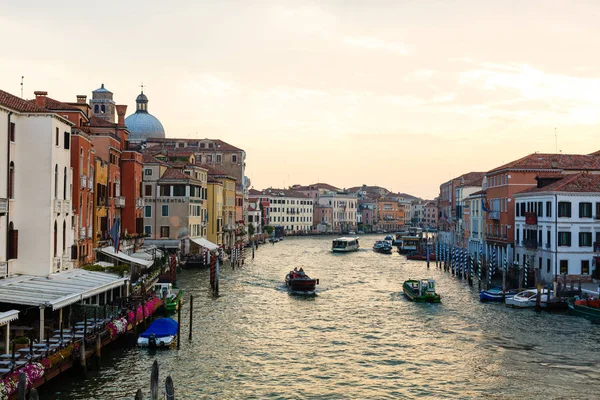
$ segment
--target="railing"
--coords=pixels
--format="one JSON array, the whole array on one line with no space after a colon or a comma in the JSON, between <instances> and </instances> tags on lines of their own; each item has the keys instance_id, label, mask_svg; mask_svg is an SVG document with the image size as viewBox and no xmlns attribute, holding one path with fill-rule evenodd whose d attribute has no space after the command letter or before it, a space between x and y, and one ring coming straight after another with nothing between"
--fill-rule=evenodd
<instances>
[{"instance_id":1,"label":"railing","mask_svg":"<svg viewBox=\"0 0 600 400\"><path fill-rule=\"evenodd\" d=\"M7 213L8 211L8 205L9 203L7 198L0 198L0 213Z\"/></svg>"},{"instance_id":2,"label":"railing","mask_svg":"<svg viewBox=\"0 0 600 400\"><path fill-rule=\"evenodd\" d=\"M3 277L8 275L8 263L7 261L4 261L0 262L0 276L2 276Z\"/></svg>"},{"instance_id":3,"label":"railing","mask_svg":"<svg viewBox=\"0 0 600 400\"><path fill-rule=\"evenodd\" d=\"M125 206L125 197L121 196L118 196L114 198L114 201L115 207L120 208L124 208Z\"/></svg>"},{"instance_id":4,"label":"railing","mask_svg":"<svg viewBox=\"0 0 600 400\"><path fill-rule=\"evenodd\" d=\"M535 240L527 240L523 241L523 246L529 249L536 249L539 247L541 247L541 243L539 243Z\"/></svg>"},{"instance_id":5,"label":"railing","mask_svg":"<svg viewBox=\"0 0 600 400\"><path fill-rule=\"evenodd\" d=\"M61 263L62 270L67 270L72 268L73 266L73 264L69 256L67 256L63 255L62 260L62 265Z\"/></svg>"},{"instance_id":6,"label":"railing","mask_svg":"<svg viewBox=\"0 0 600 400\"><path fill-rule=\"evenodd\" d=\"M60 214L62 211L62 200L58 199L54 199L54 211L55 213Z\"/></svg>"},{"instance_id":7,"label":"railing","mask_svg":"<svg viewBox=\"0 0 600 400\"><path fill-rule=\"evenodd\" d=\"M63 212L68 213L69 213L72 211L71 204L71 200L63 200L62 202L62 206Z\"/></svg>"},{"instance_id":8,"label":"railing","mask_svg":"<svg viewBox=\"0 0 600 400\"><path fill-rule=\"evenodd\" d=\"M83 175L81 177L81 183L80 187L83 189L85 189L87 186L87 176Z\"/></svg>"},{"instance_id":9,"label":"railing","mask_svg":"<svg viewBox=\"0 0 600 400\"><path fill-rule=\"evenodd\" d=\"M488 215L490 219L495 220L499 220L500 218L500 211L490 211Z\"/></svg>"}]
</instances>

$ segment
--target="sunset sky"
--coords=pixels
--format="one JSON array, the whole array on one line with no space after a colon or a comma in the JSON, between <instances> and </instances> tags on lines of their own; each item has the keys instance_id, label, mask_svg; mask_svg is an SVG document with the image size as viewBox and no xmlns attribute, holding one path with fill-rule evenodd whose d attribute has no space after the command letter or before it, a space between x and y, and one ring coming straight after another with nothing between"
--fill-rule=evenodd
<instances>
[{"instance_id":1,"label":"sunset sky","mask_svg":"<svg viewBox=\"0 0 600 400\"><path fill-rule=\"evenodd\" d=\"M354 1L135 1L95 2L34 0L27 2L3 2L0 18L0 35L5 39L0 58L0 88L20 96L20 76L25 76L24 97L32 99L34 90L47 90L50 97L63 101L75 101L76 94L90 94L102 83L115 94L116 104L129 104L128 114L135 112L135 98L143 81L149 101L149 111L163 122L168 137L218 138L247 151L247 173L256 189L323 182L342 187L370 184L427 198L437 196L441 182L470 171L485 171L533 152L556 152L555 127L558 134L558 150L564 153L589 153L600 149L600 1L444 1L440 0Z\"/></svg>"}]
</instances>

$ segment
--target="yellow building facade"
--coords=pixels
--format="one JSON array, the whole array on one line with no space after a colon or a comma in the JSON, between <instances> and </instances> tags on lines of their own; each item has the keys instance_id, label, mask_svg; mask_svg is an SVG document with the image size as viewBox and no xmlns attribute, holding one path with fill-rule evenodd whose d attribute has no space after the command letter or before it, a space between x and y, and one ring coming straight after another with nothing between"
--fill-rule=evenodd
<instances>
[{"instance_id":1,"label":"yellow building facade","mask_svg":"<svg viewBox=\"0 0 600 400\"><path fill-rule=\"evenodd\" d=\"M223 224L224 202L224 186L222 182L210 179L207 182L208 195L207 204L207 233L206 238L210 241L218 245L223 245Z\"/></svg>"}]
</instances>

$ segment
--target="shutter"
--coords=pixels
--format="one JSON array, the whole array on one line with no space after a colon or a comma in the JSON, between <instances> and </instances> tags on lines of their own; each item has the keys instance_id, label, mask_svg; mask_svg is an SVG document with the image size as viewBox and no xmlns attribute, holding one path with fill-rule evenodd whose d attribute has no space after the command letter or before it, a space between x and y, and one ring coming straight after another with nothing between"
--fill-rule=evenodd
<instances>
[{"instance_id":1,"label":"shutter","mask_svg":"<svg viewBox=\"0 0 600 400\"><path fill-rule=\"evenodd\" d=\"M72 245L71 248L71 258L72 260L76 260L78 257L78 246L76 245Z\"/></svg>"}]
</instances>

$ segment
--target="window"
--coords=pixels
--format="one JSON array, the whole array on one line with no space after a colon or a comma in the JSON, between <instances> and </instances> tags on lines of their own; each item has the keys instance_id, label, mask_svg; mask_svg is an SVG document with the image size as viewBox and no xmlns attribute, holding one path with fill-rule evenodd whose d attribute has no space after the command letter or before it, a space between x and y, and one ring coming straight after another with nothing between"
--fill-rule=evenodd
<instances>
[{"instance_id":1,"label":"window","mask_svg":"<svg viewBox=\"0 0 600 400\"><path fill-rule=\"evenodd\" d=\"M217 163L221 163L222 161L222 155L218 154L216 156L216 161Z\"/></svg>"},{"instance_id":2,"label":"window","mask_svg":"<svg viewBox=\"0 0 600 400\"><path fill-rule=\"evenodd\" d=\"M145 189L144 196L152 196L152 186L150 185L145 185Z\"/></svg>"},{"instance_id":3,"label":"window","mask_svg":"<svg viewBox=\"0 0 600 400\"><path fill-rule=\"evenodd\" d=\"M9 224L8 237L8 259L17 259L18 257L18 230L15 230L14 227L12 220Z\"/></svg>"},{"instance_id":4,"label":"window","mask_svg":"<svg viewBox=\"0 0 600 400\"><path fill-rule=\"evenodd\" d=\"M144 174L147 176L152 176L152 169L147 168L149 169L145 169Z\"/></svg>"},{"instance_id":5,"label":"window","mask_svg":"<svg viewBox=\"0 0 600 400\"><path fill-rule=\"evenodd\" d=\"M63 254L65 253L66 249L66 221L63 221L62 239L62 248Z\"/></svg>"},{"instance_id":6,"label":"window","mask_svg":"<svg viewBox=\"0 0 600 400\"><path fill-rule=\"evenodd\" d=\"M520 213L520 203L516 203L516 208L515 206L516 210L515 210L516 212L516 217L520 217L521 216Z\"/></svg>"},{"instance_id":7,"label":"window","mask_svg":"<svg viewBox=\"0 0 600 400\"><path fill-rule=\"evenodd\" d=\"M168 238L170 233L170 227L168 226L161 226L160 231L160 237L163 238Z\"/></svg>"},{"instance_id":8,"label":"window","mask_svg":"<svg viewBox=\"0 0 600 400\"><path fill-rule=\"evenodd\" d=\"M571 246L571 232L558 232L558 246Z\"/></svg>"},{"instance_id":9,"label":"window","mask_svg":"<svg viewBox=\"0 0 600 400\"><path fill-rule=\"evenodd\" d=\"M152 233L152 227L150 226L144 226L144 233L148 235L151 235Z\"/></svg>"},{"instance_id":10,"label":"window","mask_svg":"<svg viewBox=\"0 0 600 400\"><path fill-rule=\"evenodd\" d=\"M551 271L551 263L550 259L547 259L547 273L550 273Z\"/></svg>"},{"instance_id":11,"label":"window","mask_svg":"<svg viewBox=\"0 0 600 400\"><path fill-rule=\"evenodd\" d=\"M579 217L582 218L592 218L592 203L590 202L582 202L580 203L579 204Z\"/></svg>"},{"instance_id":12,"label":"window","mask_svg":"<svg viewBox=\"0 0 600 400\"><path fill-rule=\"evenodd\" d=\"M11 199L15 198L14 197L14 162L10 162L9 170L9 174L8 191L8 197Z\"/></svg>"},{"instance_id":13,"label":"window","mask_svg":"<svg viewBox=\"0 0 600 400\"><path fill-rule=\"evenodd\" d=\"M581 263L581 274L584 275L589 275L589 260L582 260Z\"/></svg>"},{"instance_id":14,"label":"window","mask_svg":"<svg viewBox=\"0 0 600 400\"><path fill-rule=\"evenodd\" d=\"M15 123L11 123L10 126L10 140L11 142L15 142Z\"/></svg>"},{"instance_id":15,"label":"window","mask_svg":"<svg viewBox=\"0 0 600 400\"><path fill-rule=\"evenodd\" d=\"M539 217L543 217L543 202L538 202L537 216Z\"/></svg>"},{"instance_id":16,"label":"window","mask_svg":"<svg viewBox=\"0 0 600 400\"><path fill-rule=\"evenodd\" d=\"M571 216L571 203L569 202L559 202L558 205L558 217L565 217L570 218Z\"/></svg>"},{"instance_id":17,"label":"window","mask_svg":"<svg viewBox=\"0 0 600 400\"><path fill-rule=\"evenodd\" d=\"M524 202L520 203L520 209L521 207L520 214L521 216L525 216L526 211L525 206L526 208L526 204L527 203Z\"/></svg>"},{"instance_id":18,"label":"window","mask_svg":"<svg viewBox=\"0 0 600 400\"><path fill-rule=\"evenodd\" d=\"M58 198L58 166L56 163L55 167L54 192L54 197L55 199Z\"/></svg>"},{"instance_id":19,"label":"window","mask_svg":"<svg viewBox=\"0 0 600 400\"><path fill-rule=\"evenodd\" d=\"M568 274L568 260L560 260L560 274Z\"/></svg>"},{"instance_id":20,"label":"window","mask_svg":"<svg viewBox=\"0 0 600 400\"><path fill-rule=\"evenodd\" d=\"M546 247L549 248L551 247L551 232L549 229L547 232L547 238Z\"/></svg>"},{"instance_id":21,"label":"window","mask_svg":"<svg viewBox=\"0 0 600 400\"><path fill-rule=\"evenodd\" d=\"M147 218L151 218L152 216L152 206L148 205L144 207L144 216Z\"/></svg>"},{"instance_id":22,"label":"window","mask_svg":"<svg viewBox=\"0 0 600 400\"><path fill-rule=\"evenodd\" d=\"M212 155L206 155L206 161L207 163L211 163L212 161Z\"/></svg>"},{"instance_id":23,"label":"window","mask_svg":"<svg viewBox=\"0 0 600 400\"><path fill-rule=\"evenodd\" d=\"M94 107L94 113L98 113L99 111L99 106L96 104Z\"/></svg>"},{"instance_id":24,"label":"window","mask_svg":"<svg viewBox=\"0 0 600 400\"><path fill-rule=\"evenodd\" d=\"M60 128L56 127L55 140L55 145L58 146L59 146L59 129Z\"/></svg>"},{"instance_id":25,"label":"window","mask_svg":"<svg viewBox=\"0 0 600 400\"><path fill-rule=\"evenodd\" d=\"M168 205L162 205L161 210L161 216L166 217L170 216L169 215L169 209Z\"/></svg>"},{"instance_id":26,"label":"window","mask_svg":"<svg viewBox=\"0 0 600 400\"><path fill-rule=\"evenodd\" d=\"M105 114L104 113L106 112L106 108L105 105L101 105L101 113Z\"/></svg>"},{"instance_id":27,"label":"window","mask_svg":"<svg viewBox=\"0 0 600 400\"><path fill-rule=\"evenodd\" d=\"M64 149L70 149L70 132L66 131L64 133Z\"/></svg>"},{"instance_id":28,"label":"window","mask_svg":"<svg viewBox=\"0 0 600 400\"><path fill-rule=\"evenodd\" d=\"M171 186L169 185L161 185L160 187L159 185L159 190L160 196L171 196Z\"/></svg>"},{"instance_id":29,"label":"window","mask_svg":"<svg viewBox=\"0 0 600 400\"><path fill-rule=\"evenodd\" d=\"M237 162L237 155L233 154L235 155L232 155L232 162L235 163Z\"/></svg>"},{"instance_id":30,"label":"window","mask_svg":"<svg viewBox=\"0 0 600 400\"><path fill-rule=\"evenodd\" d=\"M63 199L67 200L67 169L68 168L64 167L63 182Z\"/></svg>"},{"instance_id":31,"label":"window","mask_svg":"<svg viewBox=\"0 0 600 400\"><path fill-rule=\"evenodd\" d=\"M184 185L174 185L173 188L173 196L176 196L181 197L186 195L186 186Z\"/></svg>"},{"instance_id":32,"label":"window","mask_svg":"<svg viewBox=\"0 0 600 400\"><path fill-rule=\"evenodd\" d=\"M580 232L579 235L579 246L582 247L591 247L592 245L592 236L591 232Z\"/></svg>"}]
</instances>

